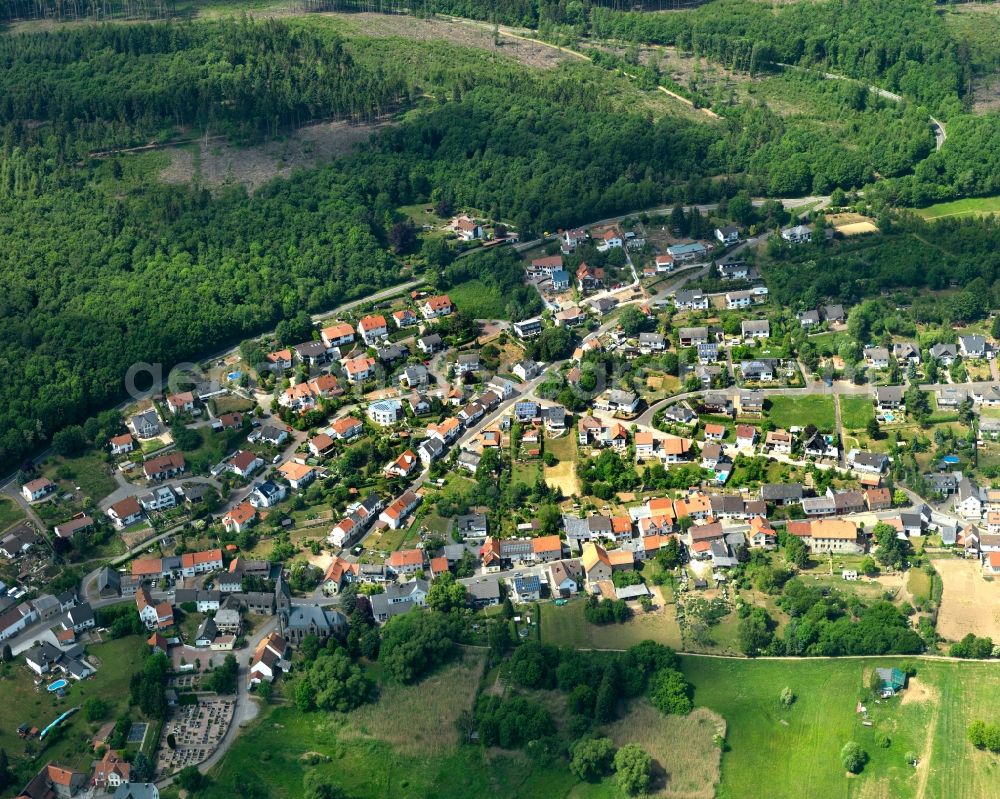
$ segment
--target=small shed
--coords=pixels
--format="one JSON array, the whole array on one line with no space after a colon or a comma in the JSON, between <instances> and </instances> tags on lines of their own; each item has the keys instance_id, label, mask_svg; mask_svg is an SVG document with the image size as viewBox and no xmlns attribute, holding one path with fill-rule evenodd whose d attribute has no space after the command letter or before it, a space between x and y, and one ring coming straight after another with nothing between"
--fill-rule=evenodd
<instances>
[{"instance_id":1,"label":"small shed","mask_svg":"<svg viewBox=\"0 0 1000 799\"><path fill-rule=\"evenodd\" d=\"M877 668L876 673L880 682L880 689L883 696L885 697L894 695L905 687L906 683L906 674L898 668Z\"/></svg>"}]
</instances>

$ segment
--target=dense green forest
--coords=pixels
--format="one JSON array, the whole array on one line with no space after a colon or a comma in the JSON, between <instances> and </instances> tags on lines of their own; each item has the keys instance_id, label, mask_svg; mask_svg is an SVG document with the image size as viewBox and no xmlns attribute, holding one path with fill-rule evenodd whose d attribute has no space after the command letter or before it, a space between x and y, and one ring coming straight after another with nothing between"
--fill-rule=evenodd
<instances>
[{"instance_id":1,"label":"dense green forest","mask_svg":"<svg viewBox=\"0 0 1000 799\"><path fill-rule=\"evenodd\" d=\"M367 119L384 114L408 100L406 84L396 71L358 68L336 36L315 34L271 21L252 22L246 18L239 22L114 25L87 26L51 34L23 34L0 38L0 126L16 126L27 120L52 122L54 133L80 148L126 146L169 133L173 127L191 125L245 140L328 116Z\"/></svg>"},{"instance_id":2,"label":"dense green forest","mask_svg":"<svg viewBox=\"0 0 1000 799\"><path fill-rule=\"evenodd\" d=\"M161 19L174 15L179 10L175 0L1 0L0 5L0 21L39 19L63 21L87 19Z\"/></svg>"}]
</instances>

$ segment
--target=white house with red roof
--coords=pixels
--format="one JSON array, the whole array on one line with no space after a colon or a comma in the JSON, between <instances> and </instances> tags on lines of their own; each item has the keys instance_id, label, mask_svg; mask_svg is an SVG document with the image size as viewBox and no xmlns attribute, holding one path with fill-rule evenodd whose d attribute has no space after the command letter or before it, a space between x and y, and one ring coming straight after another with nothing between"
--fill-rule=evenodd
<instances>
[{"instance_id":1,"label":"white house with red roof","mask_svg":"<svg viewBox=\"0 0 1000 799\"><path fill-rule=\"evenodd\" d=\"M446 446L453 442L461 432L461 421L456 417L449 417L439 424L429 424L426 429L428 437L437 438Z\"/></svg>"},{"instance_id":2,"label":"white house with red roof","mask_svg":"<svg viewBox=\"0 0 1000 799\"><path fill-rule=\"evenodd\" d=\"M186 553L181 556L181 576L187 577L223 569L223 558L221 549L217 548L191 553Z\"/></svg>"},{"instance_id":3,"label":"white house with red roof","mask_svg":"<svg viewBox=\"0 0 1000 799\"><path fill-rule=\"evenodd\" d=\"M385 467L385 474L389 477L407 477L419 467L419 459L415 453L411 450L407 449L394 461Z\"/></svg>"},{"instance_id":4,"label":"white house with red roof","mask_svg":"<svg viewBox=\"0 0 1000 799\"><path fill-rule=\"evenodd\" d=\"M360 383L375 376L377 360L368 356L361 356L349 359L343 362L343 367L349 382L353 384Z\"/></svg>"},{"instance_id":5,"label":"white house with red roof","mask_svg":"<svg viewBox=\"0 0 1000 799\"><path fill-rule=\"evenodd\" d=\"M455 218L451 224L452 230L457 234L458 238L464 241L471 241L483 238L483 231L481 226L473 219L467 215L463 214Z\"/></svg>"},{"instance_id":6,"label":"white house with red roof","mask_svg":"<svg viewBox=\"0 0 1000 799\"><path fill-rule=\"evenodd\" d=\"M283 349L270 352L265 356L270 368L275 371L284 371L292 368L293 362L293 354L290 348Z\"/></svg>"},{"instance_id":7,"label":"white house with red roof","mask_svg":"<svg viewBox=\"0 0 1000 799\"><path fill-rule=\"evenodd\" d=\"M305 487L315 479L316 474L314 469L306 464L294 460L290 460L280 466L277 471L286 479L293 490L298 490Z\"/></svg>"},{"instance_id":8,"label":"white house with red roof","mask_svg":"<svg viewBox=\"0 0 1000 799\"><path fill-rule=\"evenodd\" d=\"M367 345L372 346L379 341L388 337L389 334L387 322L383 315L367 315L360 320L357 327L358 333Z\"/></svg>"},{"instance_id":9,"label":"white house with red roof","mask_svg":"<svg viewBox=\"0 0 1000 799\"><path fill-rule=\"evenodd\" d=\"M330 349L343 347L353 343L355 336L354 328L349 323L341 322L321 329L321 338L324 344Z\"/></svg>"},{"instance_id":10,"label":"white house with red roof","mask_svg":"<svg viewBox=\"0 0 1000 799\"><path fill-rule=\"evenodd\" d=\"M340 440L348 440L357 436L363 432L363 422L358 418L351 416L346 416L336 420L329 426L329 433L332 438Z\"/></svg>"},{"instance_id":11,"label":"white house with red roof","mask_svg":"<svg viewBox=\"0 0 1000 799\"><path fill-rule=\"evenodd\" d=\"M28 502L34 502L43 498L56 491L57 485L46 478L37 478L22 485L21 490L22 495Z\"/></svg>"},{"instance_id":12,"label":"white house with red roof","mask_svg":"<svg viewBox=\"0 0 1000 799\"><path fill-rule=\"evenodd\" d=\"M121 435L113 437L109 440L110 453L114 456L125 454L134 450L134 438L129 432Z\"/></svg>"},{"instance_id":13,"label":"white house with red roof","mask_svg":"<svg viewBox=\"0 0 1000 799\"><path fill-rule=\"evenodd\" d=\"M251 686L264 682L271 683L279 673L290 668L290 648L286 640L276 632L272 632L259 643L252 658L249 673L249 682Z\"/></svg>"},{"instance_id":14,"label":"white house with red roof","mask_svg":"<svg viewBox=\"0 0 1000 799\"><path fill-rule=\"evenodd\" d=\"M186 467L184 456L176 452L146 461L143 465L143 472L147 480L158 481L174 477L182 473Z\"/></svg>"},{"instance_id":15,"label":"white house with red roof","mask_svg":"<svg viewBox=\"0 0 1000 799\"><path fill-rule=\"evenodd\" d=\"M417 325L419 322L419 318L409 307L392 313L391 316L397 328L403 328Z\"/></svg>"},{"instance_id":16,"label":"white house with red roof","mask_svg":"<svg viewBox=\"0 0 1000 799\"><path fill-rule=\"evenodd\" d=\"M240 450L231 457L228 463L229 470L234 473L243 478L248 478L251 474L264 465L263 460L254 453L247 450Z\"/></svg>"},{"instance_id":17,"label":"white house with red roof","mask_svg":"<svg viewBox=\"0 0 1000 799\"><path fill-rule=\"evenodd\" d=\"M117 529L123 529L128 526L139 521L142 517L142 509L136 497L132 496L123 499L113 504L107 509L106 514Z\"/></svg>"},{"instance_id":18,"label":"white house with red roof","mask_svg":"<svg viewBox=\"0 0 1000 799\"><path fill-rule=\"evenodd\" d=\"M257 517L257 510L248 502L243 502L238 505L225 514L222 520L222 523L227 532L231 532L240 533L252 526L255 522Z\"/></svg>"},{"instance_id":19,"label":"white house with red roof","mask_svg":"<svg viewBox=\"0 0 1000 799\"><path fill-rule=\"evenodd\" d=\"M451 314L453 310L452 302L447 294L443 294L427 298L420 306L420 310L425 319L434 319Z\"/></svg>"},{"instance_id":20,"label":"white house with red roof","mask_svg":"<svg viewBox=\"0 0 1000 799\"><path fill-rule=\"evenodd\" d=\"M613 228L606 231L599 237L595 248L600 252L605 252L613 248L621 248L624 243L622 238L617 229Z\"/></svg>"},{"instance_id":21,"label":"white house with red roof","mask_svg":"<svg viewBox=\"0 0 1000 799\"><path fill-rule=\"evenodd\" d=\"M408 490L394 500L381 512L379 519L393 529L398 529L403 526L406 519L409 515L419 504L421 497L411 490Z\"/></svg>"},{"instance_id":22,"label":"white house with red roof","mask_svg":"<svg viewBox=\"0 0 1000 799\"><path fill-rule=\"evenodd\" d=\"M195 398L193 392L189 391L185 391L167 397L166 402L168 409L175 414L193 411L195 406Z\"/></svg>"},{"instance_id":23,"label":"white house with red roof","mask_svg":"<svg viewBox=\"0 0 1000 799\"><path fill-rule=\"evenodd\" d=\"M424 567L424 551L421 549L408 549L406 550L398 550L391 553L386 561L387 566L398 575L407 575L412 574Z\"/></svg>"},{"instance_id":24,"label":"white house with red roof","mask_svg":"<svg viewBox=\"0 0 1000 799\"><path fill-rule=\"evenodd\" d=\"M673 255L666 253L655 256L655 268L657 273L668 273L673 271L675 265Z\"/></svg>"}]
</instances>

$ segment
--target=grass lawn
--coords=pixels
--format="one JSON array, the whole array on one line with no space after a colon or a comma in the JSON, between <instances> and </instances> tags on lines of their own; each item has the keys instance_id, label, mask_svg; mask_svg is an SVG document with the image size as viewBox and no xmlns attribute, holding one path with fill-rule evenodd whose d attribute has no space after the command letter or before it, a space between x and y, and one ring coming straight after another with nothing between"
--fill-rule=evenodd
<instances>
[{"instance_id":1,"label":"grass lawn","mask_svg":"<svg viewBox=\"0 0 1000 799\"><path fill-rule=\"evenodd\" d=\"M449 289L448 294L455 306L464 314L476 319L507 319L506 300L499 292L494 289L489 288L479 280L470 280Z\"/></svg>"},{"instance_id":2,"label":"grass lawn","mask_svg":"<svg viewBox=\"0 0 1000 799\"><path fill-rule=\"evenodd\" d=\"M234 394L230 394L213 398L209 401L213 414L217 416L222 414L239 411L244 412L251 410L254 406L253 402L241 396Z\"/></svg>"},{"instance_id":3,"label":"grass lawn","mask_svg":"<svg viewBox=\"0 0 1000 799\"><path fill-rule=\"evenodd\" d=\"M820 395L806 395L802 396L770 396L770 409L767 414L775 425L786 429L793 426L803 427L811 423L824 432L832 432L835 421L835 410L832 396Z\"/></svg>"},{"instance_id":4,"label":"grass lawn","mask_svg":"<svg viewBox=\"0 0 1000 799\"><path fill-rule=\"evenodd\" d=\"M823 354L837 353L841 344L845 341L849 339L849 334L842 332L825 332L808 336L808 341L814 345Z\"/></svg>"},{"instance_id":5,"label":"grass lawn","mask_svg":"<svg viewBox=\"0 0 1000 799\"><path fill-rule=\"evenodd\" d=\"M140 449L143 454L149 455L162 449L168 445L160 438L153 438L140 441Z\"/></svg>"},{"instance_id":6,"label":"grass lawn","mask_svg":"<svg viewBox=\"0 0 1000 799\"><path fill-rule=\"evenodd\" d=\"M7 498L0 498L0 531L4 530L25 518L25 514L17 503Z\"/></svg>"},{"instance_id":7,"label":"grass lawn","mask_svg":"<svg viewBox=\"0 0 1000 799\"><path fill-rule=\"evenodd\" d=\"M975 751L964 737L967 725L976 718L995 718L1000 708L996 689L1000 677L994 665L983 663L942 663L916 660L918 675L901 697L877 705L866 701L873 727L863 727L854 705L864 692L866 670L891 661L877 659L777 661L722 660L684 656L683 668L695 687L695 705L707 707L726 718L728 751L723 755L719 799L765 795L769 797L956 797L964 799L996 795L996 757ZM847 777L839 761L839 751L848 740L858 741L871 758L860 777ZM797 700L788 710L779 705L778 696L786 685L796 694ZM916 771L904 762L907 751L916 752L922 763ZM891 746L882 749L873 743L876 731L888 735Z\"/></svg>"},{"instance_id":8,"label":"grass lawn","mask_svg":"<svg viewBox=\"0 0 1000 799\"><path fill-rule=\"evenodd\" d=\"M644 640L650 639L677 648L681 648L681 633L676 618L674 606L669 604L661 610L646 614L640 612L631 620L623 624L595 625L588 622L583 615L585 600L579 597L561 607L549 602L539 604L541 635L543 643L580 648L624 649Z\"/></svg>"},{"instance_id":9,"label":"grass lawn","mask_svg":"<svg viewBox=\"0 0 1000 799\"><path fill-rule=\"evenodd\" d=\"M979 444L978 461L978 468L982 470L989 467L1000 466L1000 443L991 441L986 441Z\"/></svg>"},{"instance_id":10,"label":"grass lawn","mask_svg":"<svg viewBox=\"0 0 1000 799\"><path fill-rule=\"evenodd\" d=\"M513 463L512 470L512 482L520 482L532 487L542 474L543 467L541 460L536 458L528 461L517 461Z\"/></svg>"},{"instance_id":11,"label":"grass lawn","mask_svg":"<svg viewBox=\"0 0 1000 799\"><path fill-rule=\"evenodd\" d=\"M917 568L912 568L908 570L907 588L910 594L916 599L925 601L931 598L933 585L932 577L921 569Z\"/></svg>"},{"instance_id":12,"label":"grass lawn","mask_svg":"<svg viewBox=\"0 0 1000 799\"><path fill-rule=\"evenodd\" d=\"M840 400L842 424L847 430L863 430L874 416L874 406L870 397L866 396L842 396Z\"/></svg>"},{"instance_id":13,"label":"grass lawn","mask_svg":"<svg viewBox=\"0 0 1000 799\"><path fill-rule=\"evenodd\" d=\"M37 757L30 769L32 773L49 759L88 773L93 754L90 744L93 735L103 722L88 723L81 713L74 714L64 724L65 732L50 744L21 740L15 731L22 722L41 729L68 709L81 706L87 698L94 696L104 699L111 707L106 720L113 720L127 709L131 673L140 669L146 648L138 637L129 637L87 647L88 658L99 667L95 676L82 682L70 682L65 698L61 700L34 686L35 675L27 669L22 658L3 668L0 687L4 700L4 724L0 725L0 747L8 753L12 764L16 768L26 761L26 745L34 747Z\"/></svg>"},{"instance_id":14,"label":"grass lawn","mask_svg":"<svg viewBox=\"0 0 1000 799\"><path fill-rule=\"evenodd\" d=\"M970 198L936 204L919 209L913 209L915 213L925 219L930 220L947 217L956 217L996 213L1000 213L1000 196Z\"/></svg>"}]
</instances>

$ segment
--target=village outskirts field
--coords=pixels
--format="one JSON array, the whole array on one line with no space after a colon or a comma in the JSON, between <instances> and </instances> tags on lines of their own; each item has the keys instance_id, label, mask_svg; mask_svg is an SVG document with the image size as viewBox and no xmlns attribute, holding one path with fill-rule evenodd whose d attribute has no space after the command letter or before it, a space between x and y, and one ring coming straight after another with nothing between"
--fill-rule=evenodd
<instances>
[{"instance_id":1,"label":"village outskirts field","mask_svg":"<svg viewBox=\"0 0 1000 799\"><path fill-rule=\"evenodd\" d=\"M643 699L633 701L624 717L604 730L618 745L634 741L646 747L667 778L651 796L695 799L761 797L894 797L975 799L1000 796L1000 757L973 749L965 734L972 720L1000 718L1000 670L985 662L954 662L920 658L867 658L760 660L683 655L682 668L694 687L696 710L688 717L662 716ZM484 651L471 648L461 660L413 686L384 685L378 702L347 714L301 713L287 700L265 707L252 728L239 737L225 760L211 772L212 783L202 795L216 799L233 795L240 780L259 780L273 797L292 799L302 795L302 780L311 769L335 780L351 797L466 797L488 793L497 797L603 799L620 796L611 777L596 783L579 783L562 762L535 761L526 754L459 744L456 723L472 706L478 687L487 693L506 690L495 669L484 669ZM906 663L917 671L899 696L873 703L866 689L873 668ZM861 775L847 775L840 764L839 750L852 739L862 745L870 758ZM548 709L560 728L567 714L562 694L538 691L530 696ZM788 708L778 698L786 686L796 697ZM863 696L869 725L857 708ZM916 768L906 760L915 755Z\"/></svg>"}]
</instances>

